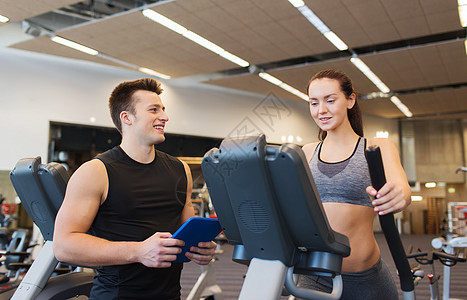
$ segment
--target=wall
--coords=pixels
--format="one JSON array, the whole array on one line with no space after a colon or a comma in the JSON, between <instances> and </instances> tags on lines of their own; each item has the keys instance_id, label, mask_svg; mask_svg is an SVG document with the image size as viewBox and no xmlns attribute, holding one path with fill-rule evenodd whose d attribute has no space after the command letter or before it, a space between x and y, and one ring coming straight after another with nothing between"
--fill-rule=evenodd
<instances>
[{"instance_id":1,"label":"wall","mask_svg":"<svg viewBox=\"0 0 467 300\"><path fill-rule=\"evenodd\" d=\"M122 81L144 77L138 73L95 64L6 49L0 52L0 63L3 71L0 76L0 103L3 116L0 120L0 139L3 145L0 151L0 169L7 170L12 168L18 159L32 155L40 155L46 158L47 150L49 121L54 121L104 126L112 126L107 107L108 96L115 85ZM265 133L271 142L281 142L282 136L300 136L305 143L314 140L317 134L308 112L306 102L279 99L271 95L267 96L243 93L202 85L191 86L185 85L173 86L163 81L164 92L162 98L167 109L170 119L166 128L167 132L216 137L222 137L236 133L235 129L246 130L253 133L253 129ZM281 109L269 109L267 118L260 114L272 102Z\"/></svg>"},{"instance_id":2,"label":"wall","mask_svg":"<svg viewBox=\"0 0 467 300\"><path fill-rule=\"evenodd\" d=\"M398 120L386 119L370 115L363 115L364 133L365 137L371 138L376 137L376 131L387 131L389 135L388 137L395 145L397 149L400 149L400 143L398 125Z\"/></svg>"},{"instance_id":3,"label":"wall","mask_svg":"<svg viewBox=\"0 0 467 300\"><path fill-rule=\"evenodd\" d=\"M17 196L13 189L11 189L11 183L9 175L10 171L0 171L0 195L1 195L6 199L13 199Z\"/></svg>"},{"instance_id":4,"label":"wall","mask_svg":"<svg viewBox=\"0 0 467 300\"><path fill-rule=\"evenodd\" d=\"M14 39L16 35L9 36L7 25L0 28L0 109L2 113L0 120L0 170L10 171L19 159L28 156L41 156L44 161L48 154L49 126L50 121L113 127L107 108L107 99L114 86L123 81L144 77L144 74L98 64L5 48L7 38ZM317 140L317 128L310 116L307 102L280 99L271 94L267 96L216 87L208 85L167 81L162 81L164 91L162 98L170 118L166 128L166 132L220 138L248 133L265 133L269 142L280 143L290 141L303 144ZM398 144L397 121L367 116L364 119L366 136L374 138L376 130L388 130L393 141Z\"/></svg>"}]
</instances>

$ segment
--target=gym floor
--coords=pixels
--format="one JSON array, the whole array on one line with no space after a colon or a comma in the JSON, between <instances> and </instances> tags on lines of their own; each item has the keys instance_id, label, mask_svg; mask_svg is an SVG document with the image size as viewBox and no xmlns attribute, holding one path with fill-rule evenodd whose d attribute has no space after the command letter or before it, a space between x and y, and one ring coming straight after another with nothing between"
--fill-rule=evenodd
<instances>
[{"instance_id":1,"label":"gym floor","mask_svg":"<svg viewBox=\"0 0 467 300\"><path fill-rule=\"evenodd\" d=\"M218 260L213 263L215 268L217 282L223 292L224 300L237 300L247 271L247 267L231 261L233 246L224 243L221 247L224 253L217 255ZM451 283L450 298L467 300L467 263L459 263L451 269ZM193 263L186 263L182 275L182 299L186 299L189 292L195 283L201 271L200 267ZM424 235L401 235L403 244L406 249L411 245L416 249L420 248L422 252L431 250L431 240L436 236ZM399 280L397 276L395 267L384 237L383 233L376 233L375 235L382 252L382 257L388 266L399 288ZM423 300L430 299L430 289L428 280L426 274L431 273L430 265L422 265L421 268L425 271L425 278L421 280L415 289L417 299ZM435 268L436 273L441 276L439 281L440 297L442 300L443 284L443 267L439 261L436 261ZM412 259L410 263L416 263ZM282 299L287 299L287 297L282 297ZM402 298L400 293L400 300Z\"/></svg>"}]
</instances>

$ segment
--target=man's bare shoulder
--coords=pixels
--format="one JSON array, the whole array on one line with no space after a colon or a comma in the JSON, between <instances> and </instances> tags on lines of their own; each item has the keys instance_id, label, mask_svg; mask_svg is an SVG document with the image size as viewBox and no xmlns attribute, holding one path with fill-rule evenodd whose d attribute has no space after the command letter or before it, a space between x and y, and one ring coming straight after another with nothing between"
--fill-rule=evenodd
<instances>
[{"instance_id":1,"label":"man's bare shoulder","mask_svg":"<svg viewBox=\"0 0 467 300\"><path fill-rule=\"evenodd\" d=\"M105 166L103 162L97 159L93 159L84 163L75 171L71 177L67 186L67 194L72 194L81 195L87 192L91 193L95 193L103 195L107 188L108 183L107 172Z\"/></svg>"},{"instance_id":2,"label":"man's bare shoulder","mask_svg":"<svg viewBox=\"0 0 467 300\"><path fill-rule=\"evenodd\" d=\"M72 178L75 177L80 176L78 177L85 176L90 176L91 178L95 178L106 174L106 169L104 163L98 159L93 159L84 163L73 173Z\"/></svg>"}]
</instances>

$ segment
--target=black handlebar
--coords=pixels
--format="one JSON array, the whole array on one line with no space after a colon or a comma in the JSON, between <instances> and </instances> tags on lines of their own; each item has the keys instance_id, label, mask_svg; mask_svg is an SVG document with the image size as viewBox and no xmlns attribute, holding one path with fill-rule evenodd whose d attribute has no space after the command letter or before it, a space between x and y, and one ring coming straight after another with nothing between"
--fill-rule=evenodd
<instances>
[{"instance_id":1,"label":"black handlebar","mask_svg":"<svg viewBox=\"0 0 467 300\"><path fill-rule=\"evenodd\" d=\"M407 258L414 258L418 263L426 265L427 264L433 264L434 259L435 260L439 260L442 264L450 267L454 266L457 262L466 262L466 258L465 258L439 251L432 251L428 252L421 252L411 253L407 254Z\"/></svg>"},{"instance_id":2,"label":"black handlebar","mask_svg":"<svg viewBox=\"0 0 467 300\"><path fill-rule=\"evenodd\" d=\"M401 240L394 221L393 213L389 213L385 215L379 215L380 223L388 245L400 277L400 281L401 289L406 292L410 292L414 290L413 278L410 266ZM365 152L372 184L373 187L377 190L381 189L386 182L380 148L377 146L370 146Z\"/></svg>"}]
</instances>

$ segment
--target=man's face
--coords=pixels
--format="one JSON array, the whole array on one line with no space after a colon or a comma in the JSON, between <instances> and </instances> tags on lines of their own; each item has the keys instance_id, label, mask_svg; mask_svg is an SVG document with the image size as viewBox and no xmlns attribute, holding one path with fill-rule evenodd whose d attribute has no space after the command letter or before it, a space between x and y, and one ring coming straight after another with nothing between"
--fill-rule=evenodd
<instances>
[{"instance_id":1,"label":"man's face","mask_svg":"<svg viewBox=\"0 0 467 300\"><path fill-rule=\"evenodd\" d=\"M164 132L165 124L169 119L165 111L165 108L159 96L154 92L143 90L138 90L133 95L134 107L135 115L130 114L133 120L132 125L135 134L148 143L153 144L159 144L165 140Z\"/></svg>"}]
</instances>

